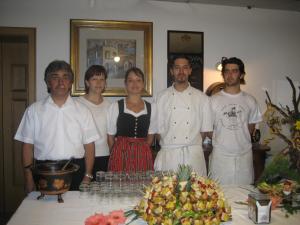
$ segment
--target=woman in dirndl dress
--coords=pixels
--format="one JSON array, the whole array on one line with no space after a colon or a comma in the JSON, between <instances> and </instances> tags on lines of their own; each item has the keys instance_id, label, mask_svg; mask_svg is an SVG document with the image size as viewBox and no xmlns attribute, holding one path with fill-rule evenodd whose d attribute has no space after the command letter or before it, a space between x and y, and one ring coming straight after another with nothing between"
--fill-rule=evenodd
<instances>
[{"instance_id":1,"label":"woman in dirndl dress","mask_svg":"<svg viewBox=\"0 0 300 225\"><path fill-rule=\"evenodd\" d=\"M111 150L108 167L108 171L112 171L116 172L119 171L132 172L153 170L153 163L152 152L150 147L153 141L155 132L155 108L148 102L143 100L141 96L144 89L144 74L139 68L133 67L128 70L125 75L125 88L127 92L127 97L112 104L109 109L107 118L108 122L108 143Z\"/></svg>"}]
</instances>

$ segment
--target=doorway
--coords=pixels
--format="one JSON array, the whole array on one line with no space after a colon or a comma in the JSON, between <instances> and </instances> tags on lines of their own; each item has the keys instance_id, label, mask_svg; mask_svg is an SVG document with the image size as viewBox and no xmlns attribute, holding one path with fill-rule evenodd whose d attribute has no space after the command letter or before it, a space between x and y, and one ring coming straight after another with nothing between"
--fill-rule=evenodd
<instances>
[{"instance_id":1,"label":"doorway","mask_svg":"<svg viewBox=\"0 0 300 225\"><path fill-rule=\"evenodd\" d=\"M35 48L36 44L35 35L36 31L35 28L22 28L0 27L0 113L0 130L4 132L0 132L0 171L1 175L0 180L0 213L2 221L7 220L15 211L23 199L25 195L23 187L24 181L22 164L21 143L14 140L14 136L25 110L27 106L35 100L35 69L36 65L35 58Z\"/></svg>"}]
</instances>

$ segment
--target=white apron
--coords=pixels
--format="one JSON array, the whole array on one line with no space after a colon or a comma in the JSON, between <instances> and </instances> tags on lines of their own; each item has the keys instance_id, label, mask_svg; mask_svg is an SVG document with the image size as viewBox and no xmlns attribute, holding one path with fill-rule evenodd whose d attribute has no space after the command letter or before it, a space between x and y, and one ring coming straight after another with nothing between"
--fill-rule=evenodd
<instances>
[{"instance_id":1,"label":"white apron","mask_svg":"<svg viewBox=\"0 0 300 225\"><path fill-rule=\"evenodd\" d=\"M252 184L254 179L253 163L253 159L252 150L246 151L245 153L235 156L222 153L222 151L215 151L214 149L211 155L209 164L210 170L209 175L215 180L219 181L221 185L228 184Z\"/></svg>"},{"instance_id":2,"label":"white apron","mask_svg":"<svg viewBox=\"0 0 300 225\"><path fill-rule=\"evenodd\" d=\"M191 166L196 173L201 176L207 176L206 165L203 151L202 146L198 145L192 145L194 146L189 146L174 148L163 148L159 151L155 160L154 167L155 170L165 171L167 170L171 170L175 171L178 169L178 165L181 164L187 164Z\"/></svg>"}]
</instances>

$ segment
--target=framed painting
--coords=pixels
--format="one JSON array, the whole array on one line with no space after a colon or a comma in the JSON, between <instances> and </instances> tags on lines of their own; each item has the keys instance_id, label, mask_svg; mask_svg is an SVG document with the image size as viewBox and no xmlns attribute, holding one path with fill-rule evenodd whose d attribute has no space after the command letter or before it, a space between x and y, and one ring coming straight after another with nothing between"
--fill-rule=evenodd
<instances>
[{"instance_id":1,"label":"framed painting","mask_svg":"<svg viewBox=\"0 0 300 225\"><path fill-rule=\"evenodd\" d=\"M173 77L170 73L170 62L172 62L173 58L180 55L185 55L191 60L192 72L191 76L189 77L189 81L192 86L202 91L203 89L203 69L204 47L204 36L203 32L185 31L180 31L168 30L168 37L167 41L168 45L167 50L168 61L167 72L168 76L167 77L167 83L168 87L172 85L173 81Z\"/></svg>"},{"instance_id":2,"label":"framed painting","mask_svg":"<svg viewBox=\"0 0 300 225\"><path fill-rule=\"evenodd\" d=\"M106 96L125 96L126 94L124 87L124 76L126 71L132 67L138 67L145 73L145 88L142 96L152 96L152 50L153 26L152 22L117 21L95 20L89 20L71 19L70 24L71 43L70 46L70 63L75 75L71 93L73 97L84 94L84 79L85 71L92 65L103 65L106 69L108 74L107 83L107 87L103 95Z\"/></svg>"}]
</instances>

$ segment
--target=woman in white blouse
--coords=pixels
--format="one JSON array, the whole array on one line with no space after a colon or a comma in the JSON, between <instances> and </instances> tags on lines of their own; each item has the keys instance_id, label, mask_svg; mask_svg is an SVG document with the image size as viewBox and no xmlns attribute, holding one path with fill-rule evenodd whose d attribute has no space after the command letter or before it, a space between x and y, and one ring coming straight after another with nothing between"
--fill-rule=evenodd
<instances>
[{"instance_id":1,"label":"woman in white blouse","mask_svg":"<svg viewBox=\"0 0 300 225\"><path fill-rule=\"evenodd\" d=\"M150 148L153 141L155 130L154 120L155 115L155 111L153 107L149 102L145 101L140 97L144 89L144 74L139 68L133 67L126 72L125 77L125 88L128 94L126 98L113 103L109 109L108 118L108 139L111 152L108 168L109 171L124 171L128 172L135 171L140 171L153 170L153 165L152 152Z\"/></svg>"},{"instance_id":2,"label":"woman in white blouse","mask_svg":"<svg viewBox=\"0 0 300 225\"><path fill-rule=\"evenodd\" d=\"M85 90L86 94L80 97L79 97L78 101L82 103L88 107L91 112L99 134L100 138L95 143L95 160L93 172L94 178L97 171L107 171L108 162L109 156L109 149L107 141L107 133L106 129L107 127L106 122L107 112L109 107L111 103L102 97L102 93L104 92L106 85L107 73L104 67L100 65L93 65L89 67L85 74Z\"/></svg>"}]
</instances>

